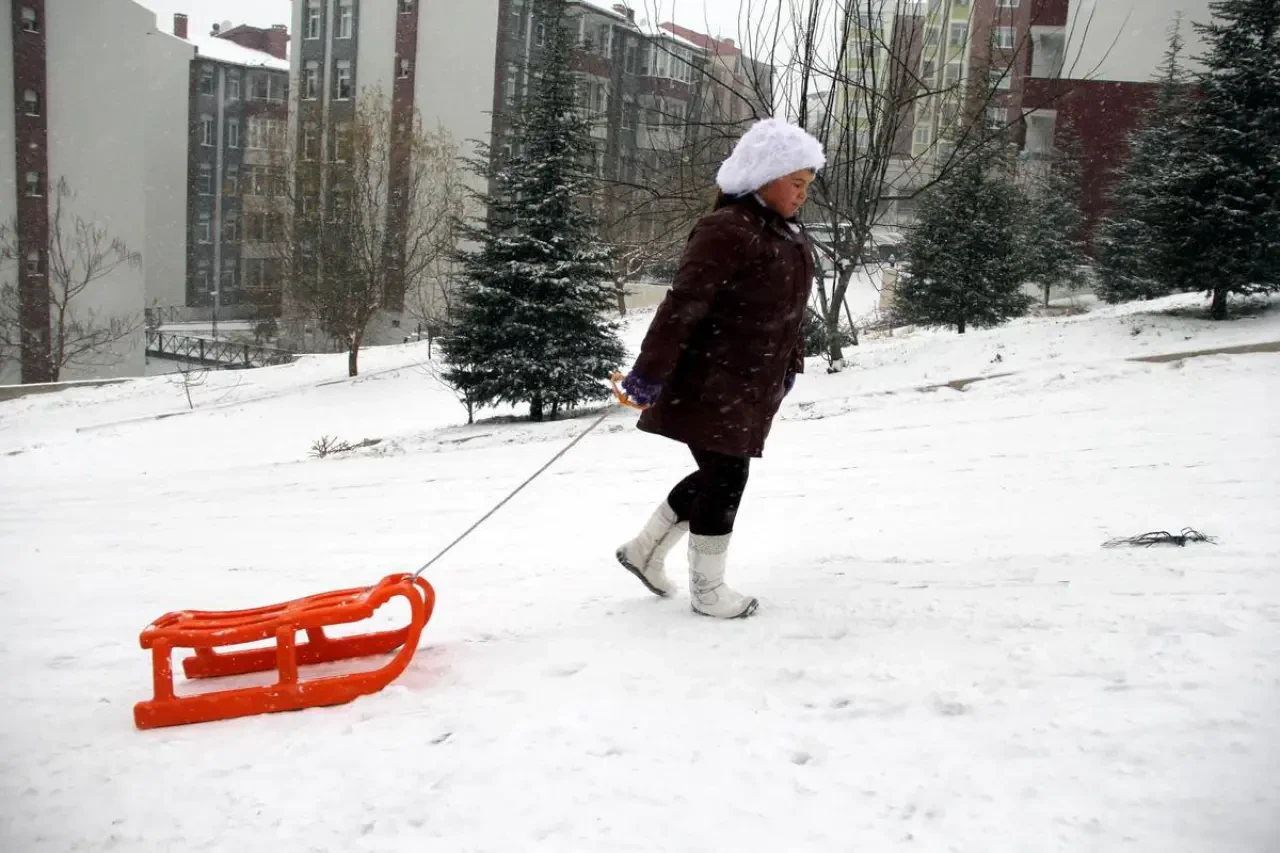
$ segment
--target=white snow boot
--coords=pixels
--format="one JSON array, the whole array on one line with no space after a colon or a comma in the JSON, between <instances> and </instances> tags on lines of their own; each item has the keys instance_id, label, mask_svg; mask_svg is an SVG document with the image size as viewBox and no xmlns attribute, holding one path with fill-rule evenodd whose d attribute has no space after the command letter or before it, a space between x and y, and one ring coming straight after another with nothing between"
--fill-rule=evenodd
<instances>
[{"instance_id":1,"label":"white snow boot","mask_svg":"<svg viewBox=\"0 0 1280 853\"><path fill-rule=\"evenodd\" d=\"M634 574L653 593L660 596L668 596L674 588L665 571L665 558L688 530L688 523L679 521L675 512L667 502L663 501L636 537L616 550L616 557L623 567Z\"/></svg>"},{"instance_id":2,"label":"white snow boot","mask_svg":"<svg viewBox=\"0 0 1280 853\"><path fill-rule=\"evenodd\" d=\"M696 612L708 616L725 619L735 619L750 616L759 607L757 598L742 595L726 585L724 579L727 562L727 553L732 534L720 536L691 535L689 544L691 605Z\"/></svg>"}]
</instances>

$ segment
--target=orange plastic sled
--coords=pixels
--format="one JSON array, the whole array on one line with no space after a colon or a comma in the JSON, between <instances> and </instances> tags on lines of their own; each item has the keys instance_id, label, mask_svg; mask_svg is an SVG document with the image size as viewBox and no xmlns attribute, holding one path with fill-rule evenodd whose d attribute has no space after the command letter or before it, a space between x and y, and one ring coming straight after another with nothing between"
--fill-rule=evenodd
<instances>
[{"instance_id":1,"label":"orange plastic sled","mask_svg":"<svg viewBox=\"0 0 1280 853\"><path fill-rule=\"evenodd\" d=\"M416 651L419 637L434 608L435 592L426 580L407 574L389 575L374 586L330 592L258 609L220 612L182 611L164 615L141 632L141 647L153 651L154 698L134 705L135 724L140 729L189 724L260 714L342 704L384 688L404 671ZM174 647L194 649L196 654L183 660L186 677L200 679L278 670L279 680L275 684L218 691L191 696L175 695L170 653ZM326 637L324 627L363 621L397 595L407 599L412 610L409 624L401 629L340 638ZM299 681L299 666L386 654L398 650L398 654L383 667L369 671ZM220 653L215 649L274 639L275 647ZM297 644L297 632L306 631L307 643Z\"/></svg>"}]
</instances>

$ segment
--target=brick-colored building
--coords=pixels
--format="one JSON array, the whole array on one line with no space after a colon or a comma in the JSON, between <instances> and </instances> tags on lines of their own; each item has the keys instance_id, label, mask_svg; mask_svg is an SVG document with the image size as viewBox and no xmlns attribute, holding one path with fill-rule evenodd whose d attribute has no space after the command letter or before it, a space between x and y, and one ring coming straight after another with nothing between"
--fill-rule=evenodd
<instances>
[{"instance_id":1,"label":"brick-colored building","mask_svg":"<svg viewBox=\"0 0 1280 853\"><path fill-rule=\"evenodd\" d=\"M190 65L188 129L188 231L185 305L214 309L279 310L281 287L276 245L284 224L272 192L279 180L279 153L286 145L290 83L286 52L289 35L284 24L264 30L252 27L218 28L206 35L189 33L186 15L174 15L174 34L196 46ZM246 42L270 47L271 52L245 46Z\"/></svg>"}]
</instances>

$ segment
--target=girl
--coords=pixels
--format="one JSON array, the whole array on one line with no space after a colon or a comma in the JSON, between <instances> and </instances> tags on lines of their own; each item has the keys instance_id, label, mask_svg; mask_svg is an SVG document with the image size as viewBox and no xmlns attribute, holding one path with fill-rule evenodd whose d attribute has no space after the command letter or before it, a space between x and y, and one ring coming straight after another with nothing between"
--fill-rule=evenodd
<instances>
[{"instance_id":1,"label":"girl","mask_svg":"<svg viewBox=\"0 0 1280 853\"><path fill-rule=\"evenodd\" d=\"M802 322L811 291L813 260L809 242L796 218L825 159L821 144L802 129L776 118L753 124L719 170L717 207L694 226L672 288L653 319L637 360L621 387L633 403L645 409L638 423L641 430L681 442L690 448L698 470L676 485L636 537L616 550L617 559L655 594L666 597L674 589L664 569L664 559L688 530L691 604L696 613L722 618L742 618L756 611L758 600L736 592L724 583L727 554L737 512L747 482L750 459L760 457L775 414L804 366Z\"/></svg>"}]
</instances>

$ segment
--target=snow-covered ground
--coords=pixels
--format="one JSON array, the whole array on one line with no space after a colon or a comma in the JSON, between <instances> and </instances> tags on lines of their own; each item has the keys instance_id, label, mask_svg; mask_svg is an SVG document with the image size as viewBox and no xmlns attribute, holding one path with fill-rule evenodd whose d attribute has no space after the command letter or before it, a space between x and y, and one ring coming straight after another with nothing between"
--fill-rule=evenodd
<instances>
[{"instance_id":1,"label":"snow-covered ground","mask_svg":"<svg viewBox=\"0 0 1280 853\"><path fill-rule=\"evenodd\" d=\"M633 430L634 415L621 411L429 573L440 600L410 669L386 691L340 707L139 733L132 725L132 703L150 696L149 656L136 645L141 628L169 609L246 608L417 568L589 423L587 417L545 425L488 421L466 428L461 408L425 368L425 344L366 351L360 379L343 379L344 356L312 356L283 368L210 374L188 407L180 384L164 377L0 403L0 709L0 851L279 851L1162 851L1258 853L1280 849L1280 514L1280 354L1218 355L1159 365L1126 358L1280 340L1280 311L1222 325L1153 310L1197 301L1185 298L967 334L924 333L866 342L845 374L828 377L813 359L754 471L732 555L732 581L763 600L756 618L725 624L693 616L685 599L655 600L613 562L612 551L690 465L680 448ZM1100 548L1111 537L1186 526L1220 537L1218 544L1144 550ZM309 458L320 435L384 441L352 457ZM1000 375L963 390L918 390L955 379Z\"/></svg>"}]
</instances>

